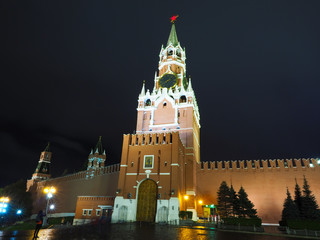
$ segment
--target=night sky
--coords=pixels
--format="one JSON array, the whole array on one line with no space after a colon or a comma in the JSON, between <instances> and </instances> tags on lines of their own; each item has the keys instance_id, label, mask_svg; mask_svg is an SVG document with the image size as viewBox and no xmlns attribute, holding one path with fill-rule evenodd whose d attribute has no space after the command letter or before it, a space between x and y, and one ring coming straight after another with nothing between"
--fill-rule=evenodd
<instances>
[{"instance_id":1,"label":"night sky","mask_svg":"<svg viewBox=\"0 0 320 240\"><path fill-rule=\"evenodd\" d=\"M196 94L201 116L201 161L281 158L320 157L320 13L320 1L275 1L161 1L157 0L149 1L22 1L2 0L0 4L0 76L1 82L0 105L0 188L21 178L31 178L38 162L40 153L50 140L53 154L51 169L54 176L60 176L67 168L68 174L78 171L87 160L90 150L101 136L107 155L107 163L119 163L121 156L122 134L135 131L137 99L144 79L147 88L152 89L154 73L157 69L161 44L166 44L171 27L170 18L173 14L180 14L176 26L179 42L186 48L187 60L187 74L192 76L192 85Z\"/></svg>"}]
</instances>

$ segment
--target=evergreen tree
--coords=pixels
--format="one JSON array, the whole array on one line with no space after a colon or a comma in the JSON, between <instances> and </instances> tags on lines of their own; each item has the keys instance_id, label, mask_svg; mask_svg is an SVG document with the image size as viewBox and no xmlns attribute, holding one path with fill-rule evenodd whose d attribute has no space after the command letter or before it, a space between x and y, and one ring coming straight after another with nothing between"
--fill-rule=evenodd
<instances>
[{"instance_id":1,"label":"evergreen tree","mask_svg":"<svg viewBox=\"0 0 320 240\"><path fill-rule=\"evenodd\" d=\"M296 183L295 188L295 194L294 201L299 211L300 215L301 215L302 198L301 190L299 185L298 184L296 179L295 178Z\"/></svg>"},{"instance_id":2,"label":"evergreen tree","mask_svg":"<svg viewBox=\"0 0 320 240\"><path fill-rule=\"evenodd\" d=\"M221 184L217 193L218 197L218 209L222 217L228 217L230 213L230 189L225 181L224 180Z\"/></svg>"},{"instance_id":3,"label":"evergreen tree","mask_svg":"<svg viewBox=\"0 0 320 240\"><path fill-rule=\"evenodd\" d=\"M238 216L241 217L257 217L256 212L257 214L257 210L255 208L254 210L254 205L248 198L248 196L243 187L241 185L241 187L238 193L239 203Z\"/></svg>"},{"instance_id":4,"label":"evergreen tree","mask_svg":"<svg viewBox=\"0 0 320 240\"><path fill-rule=\"evenodd\" d=\"M283 206L282 215L282 219L283 221L291 219L299 219L300 215L299 210L297 206L293 200L289 191L287 187L287 197L284 202Z\"/></svg>"},{"instance_id":5,"label":"evergreen tree","mask_svg":"<svg viewBox=\"0 0 320 240\"><path fill-rule=\"evenodd\" d=\"M235 190L234 189L232 184L231 183L230 190L230 200L231 212L232 216L236 216L239 211L239 201L238 196Z\"/></svg>"},{"instance_id":6,"label":"evergreen tree","mask_svg":"<svg viewBox=\"0 0 320 240\"><path fill-rule=\"evenodd\" d=\"M310 189L310 187L304 175L303 193L301 207L301 217L305 219L316 219L320 218L319 211L319 207L316 201L315 197L312 193Z\"/></svg>"}]
</instances>

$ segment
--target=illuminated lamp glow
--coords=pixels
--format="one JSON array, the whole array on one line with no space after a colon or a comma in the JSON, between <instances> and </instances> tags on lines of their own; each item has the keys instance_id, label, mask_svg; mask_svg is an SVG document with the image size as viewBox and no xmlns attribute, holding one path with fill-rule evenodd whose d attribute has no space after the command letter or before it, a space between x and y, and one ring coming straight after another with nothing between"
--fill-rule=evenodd
<instances>
[{"instance_id":1,"label":"illuminated lamp glow","mask_svg":"<svg viewBox=\"0 0 320 240\"><path fill-rule=\"evenodd\" d=\"M186 195L184 197L185 200L188 200L189 197Z\"/></svg>"},{"instance_id":2,"label":"illuminated lamp glow","mask_svg":"<svg viewBox=\"0 0 320 240\"><path fill-rule=\"evenodd\" d=\"M214 204L213 204L209 207L214 208Z\"/></svg>"},{"instance_id":3,"label":"illuminated lamp glow","mask_svg":"<svg viewBox=\"0 0 320 240\"><path fill-rule=\"evenodd\" d=\"M312 168L314 167L314 166L311 162L309 166Z\"/></svg>"},{"instance_id":4,"label":"illuminated lamp glow","mask_svg":"<svg viewBox=\"0 0 320 240\"><path fill-rule=\"evenodd\" d=\"M2 212L2 208L0 208L0 214Z\"/></svg>"},{"instance_id":5,"label":"illuminated lamp glow","mask_svg":"<svg viewBox=\"0 0 320 240\"><path fill-rule=\"evenodd\" d=\"M57 190L53 187L51 187L51 193L55 193L56 191Z\"/></svg>"},{"instance_id":6,"label":"illuminated lamp glow","mask_svg":"<svg viewBox=\"0 0 320 240\"><path fill-rule=\"evenodd\" d=\"M22 210L19 209L19 211L18 209L16 213L19 215L22 213Z\"/></svg>"},{"instance_id":7,"label":"illuminated lamp glow","mask_svg":"<svg viewBox=\"0 0 320 240\"><path fill-rule=\"evenodd\" d=\"M0 206L0 208L4 206L5 205L1 203Z\"/></svg>"},{"instance_id":8,"label":"illuminated lamp glow","mask_svg":"<svg viewBox=\"0 0 320 240\"><path fill-rule=\"evenodd\" d=\"M46 187L44 190L44 193L48 193L49 191L48 187L47 189Z\"/></svg>"},{"instance_id":9,"label":"illuminated lamp glow","mask_svg":"<svg viewBox=\"0 0 320 240\"><path fill-rule=\"evenodd\" d=\"M51 211L52 210L55 208L54 204L51 204L50 207Z\"/></svg>"},{"instance_id":10,"label":"illuminated lamp glow","mask_svg":"<svg viewBox=\"0 0 320 240\"><path fill-rule=\"evenodd\" d=\"M201 200L199 200L199 204L202 204L204 202Z\"/></svg>"},{"instance_id":11,"label":"illuminated lamp glow","mask_svg":"<svg viewBox=\"0 0 320 240\"><path fill-rule=\"evenodd\" d=\"M2 212L5 213L6 213L6 209L3 209Z\"/></svg>"},{"instance_id":12,"label":"illuminated lamp glow","mask_svg":"<svg viewBox=\"0 0 320 240\"><path fill-rule=\"evenodd\" d=\"M9 206L6 204L4 204L3 207L6 208Z\"/></svg>"},{"instance_id":13,"label":"illuminated lamp glow","mask_svg":"<svg viewBox=\"0 0 320 240\"><path fill-rule=\"evenodd\" d=\"M318 159L317 163L320 165L320 159Z\"/></svg>"},{"instance_id":14,"label":"illuminated lamp glow","mask_svg":"<svg viewBox=\"0 0 320 240\"><path fill-rule=\"evenodd\" d=\"M47 196L48 198L52 198L53 196L53 194L52 193L48 193Z\"/></svg>"}]
</instances>

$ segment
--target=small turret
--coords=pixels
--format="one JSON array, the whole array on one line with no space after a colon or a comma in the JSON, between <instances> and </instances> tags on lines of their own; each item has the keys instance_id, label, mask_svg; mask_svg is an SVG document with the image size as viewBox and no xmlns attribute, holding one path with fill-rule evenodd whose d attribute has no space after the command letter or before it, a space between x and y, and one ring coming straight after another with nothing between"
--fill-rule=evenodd
<instances>
[{"instance_id":1,"label":"small turret","mask_svg":"<svg viewBox=\"0 0 320 240\"><path fill-rule=\"evenodd\" d=\"M92 149L88 157L88 165L87 170L92 169L96 169L103 168L105 165L106 155L105 151L102 146L102 137L100 136L98 141L94 149Z\"/></svg>"},{"instance_id":2,"label":"small turret","mask_svg":"<svg viewBox=\"0 0 320 240\"><path fill-rule=\"evenodd\" d=\"M40 159L33 175L32 174L32 179L43 180L49 179L51 177L50 170L50 166L52 154L50 151L50 143L48 143L46 147L41 153L40 155Z\"/></svg>"}]
</instances>

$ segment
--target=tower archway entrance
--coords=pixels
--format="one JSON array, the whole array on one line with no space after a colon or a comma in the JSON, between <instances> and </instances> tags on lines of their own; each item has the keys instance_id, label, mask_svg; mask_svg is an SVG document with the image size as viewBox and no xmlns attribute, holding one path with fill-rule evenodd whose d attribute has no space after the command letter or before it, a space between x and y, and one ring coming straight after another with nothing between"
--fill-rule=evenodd
<instances>
[{"instance_id":1,"label":"tower archway entrance","mask_svg":"<svg viewBox=\"0 0 320 240\"><path fill-rule=\"evenodd\" d=\"M152 222L156 221L155 220L157 201L157 184L152 180L149 179L142 182L139 187L138 194L137 214L136 221Z\"/></svg>"}]
</instances>

